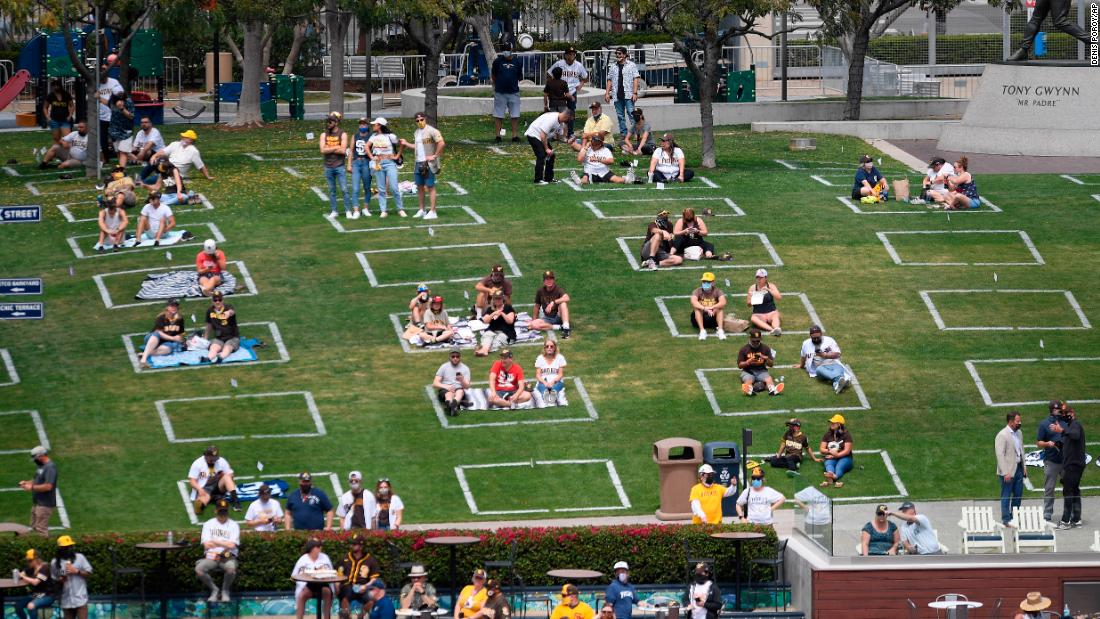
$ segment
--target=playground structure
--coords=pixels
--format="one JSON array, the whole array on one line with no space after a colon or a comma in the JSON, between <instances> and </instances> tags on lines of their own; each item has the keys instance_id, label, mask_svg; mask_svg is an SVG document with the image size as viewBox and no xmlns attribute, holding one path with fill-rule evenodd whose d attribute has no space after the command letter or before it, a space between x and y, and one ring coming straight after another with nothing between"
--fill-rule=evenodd
<instances>
[{"instance_id":1,"label":"playground structure","mask_svg":"<svg viewBox=\"0 0 1100 619\"><path fill-rule=\"evenodd\" d=\"M260 93L260 108L263 122L277 122L277 106L278 100L288 101L289 107L289 118L295 120L303 120L305 111L305 78L295 75L287 75L268 73L268 81L259 83ZM214 105L224 102L235 103L239 105L242 89L242 82L226 82L217 84L217 94Z\"/></svg>"}]
</instances>

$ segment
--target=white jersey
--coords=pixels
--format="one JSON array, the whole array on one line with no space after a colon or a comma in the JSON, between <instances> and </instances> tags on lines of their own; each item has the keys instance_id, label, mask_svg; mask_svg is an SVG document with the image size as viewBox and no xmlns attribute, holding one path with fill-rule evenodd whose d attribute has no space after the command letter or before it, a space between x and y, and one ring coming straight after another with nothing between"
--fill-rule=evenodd
<instances>
[{"instance_id":1,"label":"white jersey","mask_svg":"<svg viewBox=\"0 0 1100 619\"><path fill-rule=\"evenodd\" d=\"M214 559L222 553L219 549L228 549L233 556L237 556L240 539L240 531L238 522L228 519L223 523L216 518L212 518L203 524L200 541L204 544L209 541L217 542L221 540L232 542L233 546L216 546L206 550L206 558Z\"/></svg>"},{"instance_id":2,"label":"white jersey","mask_svg":"<svg viewBox=\"0 0 1100 619\"><path fill-rule=\"evenodd\" d=\"M226 472L232 474L232 470L226 459L222 457L218 457L213 466L207 464L205 457L200 457L195 460L191 466L187 478L196 480L200 487L205 487L211 478L218 473ZM146 204L142 211L141 215L147 215L146 209L152 211L151 205ZM192 488L191 497L191 501L197 497L197 493ZM151 226L154 218L150 217ZM171 210L169 209L167 214L171 215ZM163 204L161 207L167 209Z\"/></svg>"},{"instance_id":3,"label":"white jersey","mask_svg":"<svg viewBox=\"0 0 1100 619\"><path fill-rule=\"evenodd\" d=\"M179 140L168 145L164 150L170 162L179 170L181 178L188 178L192 168L200 170L205 167L198 149L193 144L189 145L185 145Z\"/></svg>"},{"instance_id":4,"label":"white jersey","mask_svg":"<svg viewBox=\"0 0 1100 619\"><path fill-rule=\"evenodd\" d=\"M675 147L671 155L664 149L658 149L652 154L652 159L656 161L656 171L660 172L667 177L670 176L679 176L679 164L684 158L684 153L679 147Z\"/></svg>"},{"instance_id":5,"label":"white jersey","mask_svg":"<svg viewBox=\"0 0 1100 619\"><path fill-rule=\"evenodd\" d=\"M273 517L276 522L281 522L284 517L284 512L279 501L272 499L265 501L258 499L250 504L245 516L245 521L251 521L263 518ZM254 527L254 530L260 532L271 532L275 531L275 524L262 524Z\"/></svg>"},{"instance_id":6,"label":"white jersey","mask_svg":"<svg viewBox=\"0 0 1100 619\"><path fill-rule=\"evenodd\" d=\"M114 77L107 77L105 81L97 86L97 98L99 99L98 110L98 118L100 121L107 122L111 120L111 108L102 100L109 100L112 95L118 95L123 93L124 91L120 83Z\"/></svg>"},{"instance_id":7,"label":"white jersey","mask_svg":"<svg viewBox=\"0 0 1100 619\"><path fill-rule=\"evenodd\" d=\"M81 161L85 161L87 154L88 138L88 134L81 135L78 131L73 131L61 138L69 152L69 157Z\"/></svg>"},{"instance_id":8,"label":"white jersey","mask_svg":"<svg viewBox=\"0 0 1100 619\"><path fill-rule=\"evenodd\" d=\"M823 359L817 356L818 350L822 353L841 353L840 347L834 339L828 336L822 336L820 345L815 346L811 338L807 338L802 344L801 351L801 358L808 359L805 364L805 368L810 377L816 377L817 368L828 363L832 363L839 360Z\"/></svg>"},{"instance_id":9,"label":"white jersey","mask_svg":"<svg viewBox=\"0 0 1100 619\"><path fill-rule=\"evenodd\" d=\"M308 553L301 556L297 561L292 570L292 575L319 570L332 570L334 567L329 557L322 551L314 561ZM306 587L306 582L296 581L295 597ZM328 586L332 588L333 584Z\"/></svg>"},{"instance_id":10,"label":"white jersey","mask_svg":"<svg viewBox=\"0 0 1100 619\"><path fill-rule=\"evenodd\" d=\"M559 353L554 356L553 362L548 362L544 355L539 355L535 362L536 374L540 380L549 378L557 375L560 369L565 367L567 364L565 356Z\"/></svg>"},{"instance_id":11,"label":"white jersey","mask_svg":"<svg viewBox=\"0 0 1100 619\"><path fill-rule=\"evenodd\" d=\"M588 149L584 162L584 173L592 177L603 177L609 173L610 169L608 165L602 161L612 157L611 151L605 146L598 149Z\"/></svg>"},{"instance_id":12,"label":"white jersey","mask_svg":"<svg viewBox=\"0 0 1100 619\"><path fill-rule=\"evenodd\" d=\"M582 79L588 81L589 74L583 65L579 60L575 60L572 64L567 63L563 58L551 65L546 74L551 76L554 68L562 68L562 78L568 85L570 94L575 94Z\"/></svg>"},{"instance_id":13,"label":"white jersey","mask_svg":"<svg viewBox=\"0 0 1100 619\"><path fill-rule=\"evenodd\" d=\"M165 144L162 136L158 129L154 127L147 133L143 130L136 131L132 139L132 145L135 150L139 150L149 143L153 144L152 152L156 152L165 148Z\"/></svg>"},{"instance_id":14,"label":"white jersey","mask_svg":"<svg viewBox=\"0 0 1100 619\"><path fill-rule=\"evenodd\" d=\"M352 527L352 520L356 499L350 490L340 496L335 514L340 518L344 530L350 530ZM363 512L365 523L365 528L369 529L378 509L377 502L374 496L371 492L364 490L359 498L362 502Z\"/></svg>"}]
</instances>

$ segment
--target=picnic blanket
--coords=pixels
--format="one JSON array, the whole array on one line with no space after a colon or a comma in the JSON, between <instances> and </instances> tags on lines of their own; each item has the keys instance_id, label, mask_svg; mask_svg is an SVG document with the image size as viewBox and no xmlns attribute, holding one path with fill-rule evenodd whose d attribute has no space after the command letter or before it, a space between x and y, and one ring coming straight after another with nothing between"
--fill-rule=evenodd
<instances>
[{"instance_id":1,"label":"picnic blanket","mask_svg":"<svg viewBox=\"0 0 1100 619\"><path fill-rule=\"evenodd\" d=\"M182 352L158 356L151 356L147 359L151 367L155 369L184 366L205 365L212 364L206 359L207 348L191 348ZM261 342L253 338L242 338L240 342L240 348L225 359L222 363L256 361L258 356L254 349Z\"/></svg>"},{"instance_id":2,"label":"picnic blanket","mask_svg":"<svg viewBox=\"0 0 1100 619\"><path fill-rule=\"evenodd\" d=\"M1043 454L1043 450L1029 451L1025 456L1025 466L1037 467L1041 468L1045 467L1045 464ZM1092 456L1086 453L1085 455L1086 461L1086 466L1093 460ZM1100 466L1100 460L1098 460L1096 465Z\"/></svg>"},{"instance_id":3,"label":"picnic blanket","mask_svg":"<svg viewBox=\"0 0 1100 619\"><path fill-rule=\"evenodd\" d=\"M455 332L451 340L447 342L424 345L417 335L407 339L412 345L430 350L439 350L457 347L468 348L473 348L477 346L482 323L476 320L474 325L465 317L461 318L451 317L450 323ZM515 326L517 336L514 343L523 343L541 340L544 336L543 332L528 330L527 325L533 320L527 312L517 312ZM481 327L476 330L474 326Z\"/></svg>"},{"instance_id":4,"label":"picnic blanket","mask_svg":"<svg viewBox=\"0 0 1100 619\"><path fill-rule=\"evenodd\" d=\"M267 479L237 485L238 499L242 502L250 502L258 499L260 487L266 484L272 491L271 495L273 499L285 498L290 485L282 479Z\"/></svg>"},{"instance_id":5,"label":"picnic blanket","mask_svg":"<svg viewBox=\"0 0 1100 619\"><path fill-rule=\"evenodd\" d=\"M192 234L186 230L173 230L163 235L159 242L160 246L168 246L173 245L181 241L193 238ZM127 238L120 246L120 248L151 247L154 245L154 241L149 239L138 242L136 238L133 234L127 234ZM101 244L97 242L92 248L97 251L101 249L108 250L114 249L114 244L106 243Z\"/></svg>"},{"instance_id":6,"label":"picnic blanket","mask_svg":"<svg viewBox=\"0 0 1100 619\"><path fill-rule=\"evenodd\" d=\"M135 298L145 300L203 296L198 281L198 273L193 271L171 271L163 273L156 273L148 275L143 281ZM226 295L234 294L237 283L235 276L228 272L222 272L222 284L215 289Z\"/></svg>"},{"instance_id":7,"label":"picnic blanket","mask_svg":"<svg viewBox=\"0 0 1100 619\"><path fill-rule=\"evenodd\" d=\"M542 395L538 391L531 390L531 400L525 403L518 405L516 409L536 409L547 408L557 406L568 406L568 402L566 394L566 390L562 390L557 397L557 403L552 405L546 402ZM467 407L466 410L502 410L498 407L489 405L488 400L488 396L489 392L488 388L476 388L466 391L472 406Z\"/></svg>"}]
</instances>

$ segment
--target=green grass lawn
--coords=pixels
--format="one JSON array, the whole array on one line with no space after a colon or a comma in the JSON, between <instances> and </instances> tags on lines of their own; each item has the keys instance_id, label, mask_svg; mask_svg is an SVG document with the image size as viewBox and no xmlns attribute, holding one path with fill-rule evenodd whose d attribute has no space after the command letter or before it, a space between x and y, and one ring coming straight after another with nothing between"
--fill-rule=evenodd
<instances>
[{"instance_id":1,"label":"green grass lawn","mask_svg":"<svg viewBox=\"0 0 1100 619\"><path fill-rule=\"evenodd\" d=\"M814 153L788 152L789 134L751 134L743 126L719 129L719 169L696 171L718 186L583 188L532 186L529 150L508 144L503 156L491 150L491 127L482 120L446 120L441 128L447 140L438 221L412 219L416 197L406 197L407 218L375 216L334 225L321 217L329 209L311 188L326 190L314 142L304 137L318 122L279 123L254 132L198 127L200 148L216 179L192 183L211 203L180 209L177 225L203 239L219 230L229 260L243 262L254 286L229 299L243 322L275 322L290 359L285 362L137 373L121 336L148 331L160 306L132 298L146 274L192 265L198 245L94 254L93 182L40 174L26 154L48 140L43 132L1 134L0 147L20 175L0 174L0 203L44 205L43 223L0 226L2 277L44 277L46 320L0 323L0 348L8 350L22 382L0 388L0 488L11 488L34 471L24 452L39 442L35 420L26 410L37 411L60 468L60 487L74 531L150 530L189 523L177 486L207 442L216 442L241 477L314 471L390 478L407 507L406 522L653 513L659 504L652 442L677 435L705 441L738 440L742 427L755 430L751 455L774 452L787 418L798 415L815 445L834 411L845 413L861 454L844 488L827 490L837 498L898 496L888 461L913 499L996 496L992 439L1004 422L1005 403L1020 403L1029 443L1048 399L1095 400L1100 340L1090 324L1100 318L1100 231L1093 188L1053 175L992 175L975 168L983 194L1003 211L947 214L905 204L860 205L862 211L918 211L914 213L860 215L843 204L859 156L871 149L857 139L820 135ZM573 337L560 343L568 362L568 405L536 410L471 412L442 422L426 389L446 353L406 353L389 315L403 314L418 282L428 281L455 314L471 303L474 282L498 262L514 273L514 303L528 310L544 269L552 268L571 297ZM839 341L860 385L840 396L792 367L776 369L788 382L782 396L741 396L733 366L744 335L696 342L686 300L705 269L713 269L735 315L745 316L745 293L757 265L774 264L763 238L782 262L767 269L782 292L785 334L766 338L782 366L793 366L808 325L817 320ZM616 239L642 235L655 210L714 209L707 221L719 252L732 251L734 261L649 272L634 271ZM25 521L30 499L24 492L0 492L0 520ZM809 463L797 479L773 472L769 481L788 495L821 477ZM269 340L259 361L280 359L269 328L244 327L244 335ZM929 293L948 331L939 329L920 292L987 289L982 293ZM966 361L1048 359L974 365L994 406L986 405ZM678 131L677 140L697 166L699 132ZM491 360L472 356L463 355L476 381L487 381ZM887 234L903 264L895 264L877 232L967 232L961 234ZM1100 419L1100 406L1086 402L1077 407L1090 433ZM536 346L516 346L516 360L532 377ZM207 305L195 299L181 307L191 329ZM906 166L884 157L880 169L899 177ZM1096 487L1100 472L1090 465L1082 484ZM1036 262L1017 230L1024 231L1045 264ZM1063 291L1069 291L1091 326L1087 329ZM410 138L410 121L395 121L397 134ZM577 167L561 146L559 168ZM85 258L76 256L67 238L74 236ZM624 241L635 255L639 240Z\"/></svg>"}]
</instances>

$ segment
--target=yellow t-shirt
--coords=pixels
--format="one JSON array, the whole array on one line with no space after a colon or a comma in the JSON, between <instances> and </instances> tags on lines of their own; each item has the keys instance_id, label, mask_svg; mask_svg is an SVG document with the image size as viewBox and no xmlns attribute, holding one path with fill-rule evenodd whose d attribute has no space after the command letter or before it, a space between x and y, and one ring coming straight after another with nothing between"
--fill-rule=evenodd
<instances>
[{"instance_id":1,"label":"yellow t-shirt","mask_svg":"<svg viewBox=\"0 0 1100 619\"><path fill-rule=\"evenodd\" d=\"M570 607L568 604L562 603L556 606L549 619L594 619L595 612L592 607L583 602L579 602L576 607Z\"/></svg>"},{"instance_id":2,"label":"yellow t-shirt","mask_svg":"<svg viewBox=\"0 0 1100 619\"><path fill-rule=\"evenodd\" d=\"M602 112L598 121L589 116L585 123L583 133L592 133L598 131L605 132L605 141L609 141L615 134L615 130L610 115Z\"/></svg>"},{"instance_id":3,"label":"yellow t-shirt","mask_svg":"<svg viewBox=\"0 0 1100 619\"><path fill-rule=\"evenodd\" d=\"M720 524L723 516L722 509L722 499L727 488L717 483L713 484L708 488L704 484L700 483L692 487L689 499L692 502L696 500L700 501L701 508L707 517L706 522L712 524ZM693 514L692 523L699 524L704 522Z\"/></svg>"},{"instance_id":4,"label":"yellow t-shirt","mask_svg":"<svg viewBox=\"0 0 1100 619\"><path fill-rule=\"evenodd\" d=\"M461 591L457 603L462 608L461 613L461 617L471 617L479 611L487 600L487 590L483 587L475 594L473 585L466 585Z\"/></svg>"}]
</instances>

